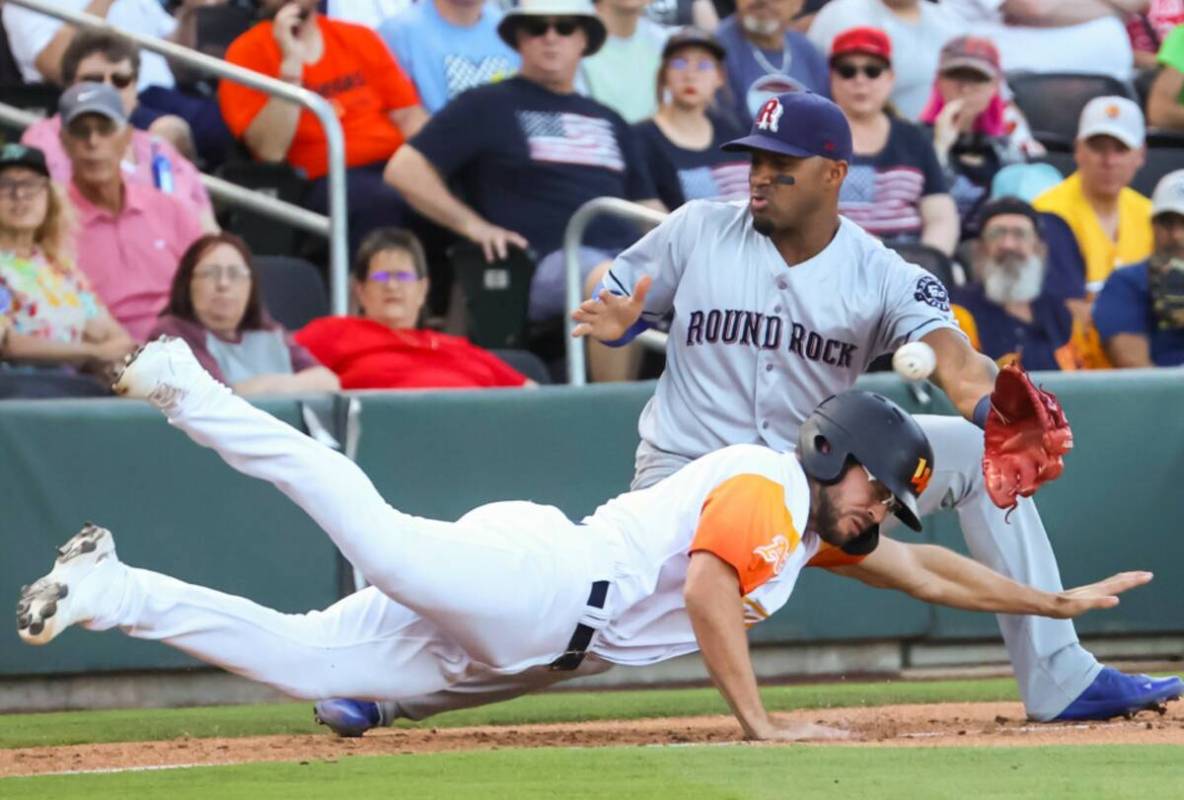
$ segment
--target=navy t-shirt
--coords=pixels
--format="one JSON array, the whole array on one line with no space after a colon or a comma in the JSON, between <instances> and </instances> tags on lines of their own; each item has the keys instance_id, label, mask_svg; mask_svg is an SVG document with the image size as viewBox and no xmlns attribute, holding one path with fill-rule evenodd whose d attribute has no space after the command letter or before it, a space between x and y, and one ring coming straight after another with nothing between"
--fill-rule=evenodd
<instances>
[{"instance_id":1,"label":"navy t-shirt","mask_svg":"<svg viewBox=\"0 0 1184 800\"><path fill-rule=\"evenodd\" d=\"M1032 303L1033 319L1030 323L1012 316L1001 306L988 299L979 283L950 288L951 301L965 308L974 319L978 334L981 352L995 360L1012 353L1018 353L1024 368L1030 370L1057 370L1061 368L1055 357L1056 350L1067 344L1072 334L1072 316L1062 300L1044 293Z\"/></svg>"},{"instance_id":2,"label":"navy t-shirt","mask_svg":"<svg viewBox=\"0 0 1184 800\"><path fill-rule=\"evenodd\" d=\"M1103 342L1120 333L1136 334L1148 337L1152 362L1157 366L1166 367L1184 365L1184 330L1160 330L1153 312L1149 284L1149 262L1144 262L1115 269L1107 279L1094 304L1093 319Z\"/></svg>"},{"instance_id":3,"label":"navy t-shirt","mask_svg":"<svg viewBox=\"0 0 1184 800\"><path fill-rule=\"evenodd\" d=\"M632 130L615 111L581 94L557 94L525 78L517 77L475 88L456 97L429 120L409 144L424 155L447 182L457 184L469 205L489 222L524 235L539 258L559 248L569 216L586 201L604 195L638 201L657 197ZM627 224L608 220L592 225L583 243L607 249L621 249L637 238L639 231Z\"/></svg>"},{"instance_id":4,"label":"navy t-shirt","mask_svg":"<svg viewBox=\"0 0 1184 800\"><path fill-rule=\"evenodd\" d=\"M854 155L840 193L839 211L872 234L890 243L920 241L922 229L920 202L923 197L947 192L944 175L932 145L923 131L912 123L893 117L888 138L881 151L873 155Z\"/></svg>"},{"instance_id":5,"label":"navy t-shirt","mask_svg":"<svg viewBox=\"0 0 1184 800\"><path fill-rule=\"evenodd\" d=\"M830 97L829 69L826 60L805 35L793 30L785 31L782 51L770 52L756 48L745 36L736 15L734 14L722 20L716 32L716 37L726 50L725 65L737 123L748 127L765 101L778 94L805 89Z\"/></svg>"},{"instance_id":6,"label":"navy t-shirt","mask_svg":"<svg viewBox=\"0 0 1184 800\"><path fill-rule=\"evenodd\" d=\"M750 159L745 153L724 152L719 148L723 144L747 133L730 121L712 116L713 137L709 146L703 150L684 149L668 139L654 121L648 120L638 123L634 127L644 160L649 166L659 198L667 208L672 211L687 201L697 199L733 200L747 197Z\"/></svg>"}]
</instances>

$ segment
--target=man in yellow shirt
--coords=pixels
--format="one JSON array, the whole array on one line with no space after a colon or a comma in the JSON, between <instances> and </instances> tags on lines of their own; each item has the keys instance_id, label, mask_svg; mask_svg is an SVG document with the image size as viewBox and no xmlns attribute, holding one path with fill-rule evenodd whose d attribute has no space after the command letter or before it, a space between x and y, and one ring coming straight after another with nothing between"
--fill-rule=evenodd
<instances>
[{"instance_id":1,"label":"man in yellow shirt","mask_svg":"<svg viewBox=\"0 0 1184 800\"><path fill-rule=\"evenodd\" d=\"M1141 262L1152 253L1151 201L1128 186L1145 161L1145 124L1142 112L1137 104L1121 96L1104 96L1091 100L1081 113L1074 155L1078 170L1058 185L1038 196L1033 204L1038 211L1055 213L1063 218L1073 231L1086 264L1086 286L1095 293L1115 267Z\"/></svg>"}]
</instances>

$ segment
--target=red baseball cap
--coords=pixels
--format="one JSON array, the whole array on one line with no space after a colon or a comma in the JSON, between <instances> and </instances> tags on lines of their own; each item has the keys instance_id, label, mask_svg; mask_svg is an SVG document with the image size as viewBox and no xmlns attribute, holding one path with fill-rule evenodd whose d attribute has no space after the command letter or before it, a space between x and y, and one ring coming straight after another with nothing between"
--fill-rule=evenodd
<instances>
[{"instance_id":1,"label":"red baseball cap","mask_svg":"<svg viewBox=\"0 0 1184 800\"><path fill-rule=\"evenodd\" d=\"M883 30L873 27L854 27L846 30L837 35L831 45L829 59L832 64L839 57L852 54L862 54L881 58L890 65L892 61L892 46L890 38Z\"/></svg>"}]
</instances>

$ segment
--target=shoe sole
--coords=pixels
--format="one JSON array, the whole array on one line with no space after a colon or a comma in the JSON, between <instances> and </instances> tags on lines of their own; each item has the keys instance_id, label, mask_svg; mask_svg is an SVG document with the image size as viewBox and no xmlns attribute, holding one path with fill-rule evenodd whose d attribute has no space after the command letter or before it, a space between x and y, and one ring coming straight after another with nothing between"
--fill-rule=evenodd
<instances>
[{"instance_id":1,"label":"shoe sole","mask_svg":"<svg viewBox=\"0 0 1184 800\"><path fill-rule=\"evenodd\" d=\"M1154 711L1163 717L1167 712L1167 703L1181 699L1181 688L1170 689L1166 689L1147 698L1139 704L1115 711L1106 715L1099 711L1096 715L1083 715L1070 718L1059 718L1051 721L1056 722L1102 722L1118 718L1131 719L1143 711Z\"/></svg>"},{"instance_id":2,"label":"shoe sole","mask_svg":"<svg viewBox=\"0 0 1184 800\"><path fill-rule=\"evenodd\" d=\"M67 614L71 583L77 581L80 572L88 571L115 553L111 532L88 522L82 530L58 549L58 556L50 573L30 585L22 587L16 611L18 632L23 641L31 645L45 645L75 621Z\"/></svg>"}]
</instances>

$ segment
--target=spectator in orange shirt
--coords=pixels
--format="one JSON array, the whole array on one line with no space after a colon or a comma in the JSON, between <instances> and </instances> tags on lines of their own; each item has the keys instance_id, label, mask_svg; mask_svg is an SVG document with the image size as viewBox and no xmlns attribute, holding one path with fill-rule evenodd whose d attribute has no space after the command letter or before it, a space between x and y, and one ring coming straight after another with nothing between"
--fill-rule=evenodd
<instances>
[{"instance_id":1,"label":"spectator in orange shirt","mask_svg":"<svg viewBox=\"0 0 1184 800\"><path fill-rule=\"evenodd\" d=\"M236 39L227 50L226 61L319 93L336 109L345 137L351 244L357 244L371 228L401 222L406 208L400 196L381 180L383 167L405 139L415 134L427 119L414 86L373 30L327 18L317 12L318 0L261 0L262 11L270 17ZM229 127L258 159L271 162L286 161L315 181L304 204L320 212L327 211L327 139L316 116L300 107L230 81L222 81L219 91L220 107Z\"/></svg>"}]
</instances>

